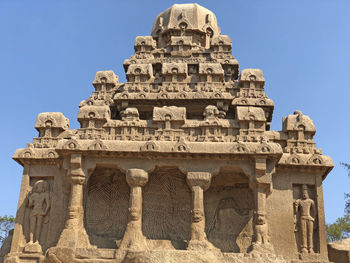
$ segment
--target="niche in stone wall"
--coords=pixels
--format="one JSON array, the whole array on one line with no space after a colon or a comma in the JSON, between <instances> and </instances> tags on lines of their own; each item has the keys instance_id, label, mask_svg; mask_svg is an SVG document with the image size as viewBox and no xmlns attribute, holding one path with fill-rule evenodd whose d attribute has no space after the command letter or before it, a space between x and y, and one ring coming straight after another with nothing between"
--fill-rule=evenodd
<instances>
[{"instance_id":1,"label":"niche in stone wall","mask_svg":"<svg viewBox=\"0 0 350 263\"><path fill-rule=\"evenodd\" d=\"M252 226L254 203L253 194L249 186L248 178L242 173L227 170L227 171L222 170L218 175L213 178L210 188L205 193L204 198L205 202L206 230L207 236L209 241L223 252L246 252L252 241L253 235L253 224Z\"/></svg>"},{"instance_id":2,"label":"niche in stone wall","mask_svg":"<svg viewBox=\"0 0 350 263\"><path fill-rule=\"evenodd\" d=\"M33 236L33 241L36 242L37 240L44 250L46 249L46 242L48 235L52 201L53 193L53 177L38 177L34 176L30 178L30 190L25 199L24 204L25 208L23 225L23 229L27 244L30 240L30 233L32 230Z\"/></svg>"},{"instance_id":3,"label":"niche in stone wall","mask_svg":"<svg viewBox=\"0 0 350 263\"><path fill-rule=\"evenodd\" d=\"M85 221L86 227L90 240L91 244L101 248L116 248L116 240L121 240L124 234L128 218L128 208L130 192L125 176L119 169L111 168L97 167L90 177L87 186L85 197Z\"/></svg>"},{"instance_id":4,"label":"niche in stone wall","mask_svg":"<svg viewBox=\"0 0 350 263\"><path fill-rule=\"evenodd\" d=\"M154 249L160 247L163 249L186 249L189 236L191 220L191 193L186 181L185 176L179 169L172 167L157 168L150 174L148 183L144 186L143 193L143 233L149 241L149 245Z\"/></svg>"},{"instance_id":5,"label":"niche in stone wall","mask_svg":"<svg viewBox=\"0 0 350 263\"><path fill-rule=\"evenodd\" d=\"M302 212L304 215L308 214L310 215L309 219L313 218L313 230L312 228L313 249L315 253L319 253L318 240L316 239L318 235L317 220L317 206L316 199L315 186L311 185L293 184L293 191L294 209L293 207L294 216L295 241L299 252L301 252L303 244L301 227L302 221ZM310 205L306 205L302 208L301 202L306 201L304 200L311 199L314 203L314 209L313 211ZM308 233L309 230L307 226L307 220L306 223L306 234L305 238L306 250L309 246ZM304 189L306 188L308 196L304 196ZM304 209L304 211L301 210Z\"/></svg>"}]
</instances>

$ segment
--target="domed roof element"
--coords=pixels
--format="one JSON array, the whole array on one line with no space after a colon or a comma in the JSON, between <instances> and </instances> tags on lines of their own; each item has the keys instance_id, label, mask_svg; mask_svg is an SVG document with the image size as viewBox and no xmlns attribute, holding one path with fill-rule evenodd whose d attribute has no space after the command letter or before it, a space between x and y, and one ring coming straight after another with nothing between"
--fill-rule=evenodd
<instances>
[{"instance_id":1,"label":"domed roof element","mask_svg":"<svg viewBox=\"0 0 350 263\"><path fill-rule=\"evenodd\" d=\"M175 4L163 12L159 14L155 20L152 31L152 37L157 38L161 33L170 29L175 29L184 30L186 29L200 31L207 34L209 33L213 35L220 35L220 29L217 24L217 20L215 14L209 10L197 4Z\"/></svg>"}]
</instances>

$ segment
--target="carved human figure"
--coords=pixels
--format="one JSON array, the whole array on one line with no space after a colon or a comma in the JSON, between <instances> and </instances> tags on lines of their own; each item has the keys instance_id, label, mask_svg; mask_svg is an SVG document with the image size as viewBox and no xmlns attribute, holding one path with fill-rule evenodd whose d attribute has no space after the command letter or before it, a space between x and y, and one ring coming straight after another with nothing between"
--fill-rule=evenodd
<instances>
[{"instance_id":1,"label":"carved human figure","mask_svg":"<svg viewBox=\"0 0 350 263\"><path fill-rule=\"evenodd\" d=\"M301 246L301 253L307 253L314 254L313 245L313 237L314 217L310 214L314 214L316 213L314 201L308 197L307 185L302 185L302 199L299 199L294 202L294 213L297 214L300 210L300 224Z\"/></svg>"},{"instance_id":2,"label":"carved human figure","mask_svg":"<svg viewBox=\"0 0 350 263\"><path fill-rule=\"evenodd\" d=\"M268 244L269 242L268 231L268 227L266 223L265 215L261 213L258 213L256 219L255 229L256 233L256 243L259 244Z\"/></svg>"},{"instance_id":3,"label":"carved human figure","mask_svg":"<svg viewBox=\"0 0 350 263\"><path fill-rule=\"evenodd\" d=\"M50 208L50 201L49 186L47 182L43 180L39 180L34 184L32 192L28 195L28 207L31 209L29 217L30 230L29 239L29 243L38 242L40 235L43 219L47 214Z\"/></svg>"}]
</instances>

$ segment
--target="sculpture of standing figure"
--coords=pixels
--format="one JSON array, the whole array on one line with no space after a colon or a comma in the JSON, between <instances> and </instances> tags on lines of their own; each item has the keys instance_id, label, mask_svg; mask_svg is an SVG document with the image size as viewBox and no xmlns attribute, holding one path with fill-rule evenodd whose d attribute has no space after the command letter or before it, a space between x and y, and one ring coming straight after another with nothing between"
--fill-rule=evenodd
<instances>
[{"instance_id":1,"label":"sculpture of standing figure","mask_svg":"<svg viewBox=\"0 0 350 263\"><path fill-rule=\"evenodd\" d=\"M43 180L39 180L34 184L33 188L32 193L29 194L28 201L28 205L31 210L29 217L30 230L29 239L29 243L34 243L32 242L38 243L40 235L43 219L48 212L50 208L50 203L49 184Z\"/></svg>"},{"instance_id":2,"label":"sculpture of standing figure","mask_svg":"<svg viewBox=\"0 0 350 263\"><path fill-rule=\"evenodd\" d=\"M311 215L311 213L315 214L316 211L314 202L311 198L310 200L307 189L307 185L302 185L302 199L299 199L294 202L294 213L297 214L300 210L300 221L301 243L301 253L307 253L314 254L313 245L313 237L314 219Z\"/></svg>"}]
</instances>

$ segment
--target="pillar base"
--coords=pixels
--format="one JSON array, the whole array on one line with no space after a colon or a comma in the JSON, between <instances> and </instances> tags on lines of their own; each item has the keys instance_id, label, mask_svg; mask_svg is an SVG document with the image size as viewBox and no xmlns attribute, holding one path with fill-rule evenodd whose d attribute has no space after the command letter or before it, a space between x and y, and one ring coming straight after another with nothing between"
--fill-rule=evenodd
<instances>
[{"instance_id":1,"label":"pillar base","mask_svg":"<svg viewBox=\"0 0 350 263\"><path fill-rule=\"evenodd\" d=\"M126 230L123 238L120 244L119 248L122 249L132 250L139 251L143 251L148 250L148 247L147 240L140 229L139 230L140 224L139 226L140 222L129 222L126 228ZM117 240L116 243L117 245Z\"/></svg>"},{"instance_id":2,"label":"pillar base","mask_svg":"<svg viewBox=\"0 0 350 263\"><path fill-rule=\"evenodd\" d=\"M265 254L273 254L275 253L272 244L268 243L258 243L254 242L249 249L249 253L253 253L255 252Z\"/></svg>"},{"instance_id":3,"label":"pillar base","mask_svg":"<svg viewBox=\"0 0 350 263\"><path fill-rule=\"evenodd\" d=\"M66 247L51 247L53 248L49 248L46 253L47 259L46 263L52 263L75 262L75 249L70 248Z\"/></svg>"},{"instance_id":4,"label":"pillar base","mask_svg":"<svg viewBox=\"0 0 350 263\"><path fill-rule=\"evenodd\" d=\"M18 263L29 262L46 263L45 258L45 256L40 253L29 253L25 252L27 253L11 253L7 255L4 259L4 263Z\"/></svg>"},{"instance_id":5,"label":"pillar base","mask_svg":"<svg viewBox=\"0 0 350 263\"><path fill-rule=\"evenodd\" d=\"M83 228L73 229L75 228L65 228L62 232L56 247L66 247L74 249L78 247L81 248L87 248L91 247L90 241L85 229Z\"/></svg>"},{"instance_id":6,"label":"pillar base","mask_svg":"<svg viewBox=\"0 0 350 263\"><path fill-rule=\"evenodd\" d=\"M5 257L4 262L5 263L19 263L20 261L19 257L17 255L13 255L9 254Z\"/></svg>"},{"instance_id":7,"label":"pillar base","mask_svg":"<svg viewBox=\"0 0 350 263\"><path fill-rule=\"evenodd\" d=\"M188 245L187 250L204 250L217 251L221 251L217 248L211 243L207 240L190 240Z\"/></svg>"},{"instance_id":8,"label":"pillar base","mask_svg":"<svg viewBox=\"0 0 350 263\"><path fill-rule=\"evenodd\" d=\"M24 247L24 252L27 253L42 253L42 248L38 241L34 243L32 242L28 242Z\"/></svg>"}]
</instances>

